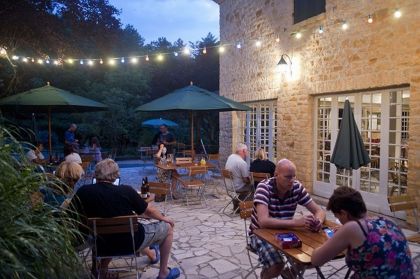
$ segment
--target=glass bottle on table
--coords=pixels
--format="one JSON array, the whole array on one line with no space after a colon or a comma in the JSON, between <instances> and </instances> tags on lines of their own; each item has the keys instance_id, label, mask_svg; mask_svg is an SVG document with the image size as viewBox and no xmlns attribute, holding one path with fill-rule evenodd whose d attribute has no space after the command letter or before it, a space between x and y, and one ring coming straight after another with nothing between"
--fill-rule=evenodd
<instances>
[{"instance_id":1,"label":"glass bottle on table","mask_svg":"<svg viewBox=\"0 0 420 279\"><path fill-rule=\"evenodd\" d=\"M148 181L147 175L145 178L146 197L150 196L150 191Z\"/></svg>"},{"instance_id":2,"label":"glass bottle on table","mask_svg":"<svg viewBox=\"0 0 420 279\"><path fill-rule=\"evenodd\" d=\"M147 194L146 181L144 177L142 180L142 184L140 190L140 194L141 198L145 199L147 198Z\"/></svg>"}]
</instances>

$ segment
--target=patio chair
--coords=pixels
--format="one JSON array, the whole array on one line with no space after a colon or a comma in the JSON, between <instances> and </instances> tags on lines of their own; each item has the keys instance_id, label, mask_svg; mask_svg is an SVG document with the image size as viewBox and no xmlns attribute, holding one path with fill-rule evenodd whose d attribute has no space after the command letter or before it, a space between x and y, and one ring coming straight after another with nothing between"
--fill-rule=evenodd
<instances>
[{"instance_id":1,"label":"patio chair","mask_svg":"<svg viewBox=\"0 0 420 279\"><path fill-rule=\"evenodd\" d=\"M168 210L167 205L167 200L168 196L170 193L170 185L169 183L155 182L149 182L148 184L150 193L154 193L156 195L160 195L164 196L164 206L163 213L166 214Z\"/></svg>"},{"instance_id":2,"label":"patio chair","mask_svg":"<svg viewBox=\"0 0 420 279\"><path fill-rule=\"evenodd\" d=\"M184 193L184 199L186 202L188 208L189 204L189 192L194 193L195 191L196 198L202 203L203 199L206 206L207 204L204 194L205 186L206 184L204 180L204 176L207 172L207 168L204 166L194 166L189 168L188 178L184 178L179 176L176 177L177 183L178 181L179 190Z\"/></svg>"},{"instance_id":3,"label":"patio chair","mask_svg":"<svg viewBox=\"0 0 420 279\"><path fill-rule=\"evenodd\" d=\"M259 182L264 181L262 180L269 179L271 177L270 173L256 172L250 172L251 180L251 185L253 185L255 190Z\"/></svg>"},{"instance_id":4,"label":"patio chair","mask_svg":"<svg viewBox=\"0 0 420 279\"><path fill-rule=\"evenodd\" d=\"M412 210L415 218L416 224L417 233L416 234L406 238L408 239L406 240L420 244L420 227L418 217L418 206L414 196L404 195L400 195L402 196L388 196L388 200L391 213L392 212L403 211L408 210Z\"/></svg>"},{"instance_id":5,"label":"patio chair","mask_svg":"<svg viewBox=\"0 0 420 279\"><path fill-rule=\"evenodd\" d=\"M133 215L129 216L121 216L110 218L88 218L89 225L93 233L92 264L98 275L100 274L99 269L100 267L98 263L102 259L131 259L131 264L126 265L130 271L134 269L132 265L134 260L135 265L136 277L138 279L140 278L139 269L137 258L137 253L135 245L135 233L138 232L139 227L137 215ZM121 234L126 233L130 235L129 243L132 248L132 250L126 254L122 255L110 255L106 254L102 255L98 253L98 240L103 236L115 234Z\"/></svg>"},{"instance_id":6,"label":"patio chair","mask_svg":"<svg viewBox=\"0 0 420 279\"><path fill-rule=\"evenodd\" d=\"M253 201L243 201L245 202L240 202L239 206L240 210L240 216L244 221L244 229L246 240L246 248L248 256L249 261L251 266L251 270L242 278L246 278L253 273L255 273L255 274L258 279L258 274L256 274L256 269L257 269L263 266L258 262L258 264L254 265L251 256L252 253L258 257L257 251L251 246L251 244L248 232L249 232L249 229L247 223L247 219L251 218L253 210Z\"/></svg>"},{"instance_id":7,"label":"patio chair","mask_svg":"<svg viewBox=\"0 0 420 279\"><path fill-rule=\"evenodd\" d=\"M233 181L233 177L232 172L226 169L222 169L222 175L225 188L227 194L231 199L225 206L222 210L222 213L225 213L226 208L231 204L234 204L234 201L237 201L239 203L244 201L248 199L252 193L253 192L250 192L245 196L242 198L240 197L240 193L237 192L234 186ZM235 214L238 212L239 208L233 209L233 213Z\"/></svg>"}]
</instances>

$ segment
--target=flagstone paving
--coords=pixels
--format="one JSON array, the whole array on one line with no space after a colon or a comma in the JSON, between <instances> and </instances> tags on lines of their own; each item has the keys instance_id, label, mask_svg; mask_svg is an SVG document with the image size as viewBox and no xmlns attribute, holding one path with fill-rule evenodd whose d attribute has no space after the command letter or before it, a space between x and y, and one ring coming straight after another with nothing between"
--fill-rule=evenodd
<instances>
[{"instance_id":1,"label":"flagstone paving","mask_svg":"<svg viewBox=\"0 0 420 279\"><path fill-rule=\"evenodd\" d=\"M220 279L243 278L250 271L251 267L245 246L244 222L240 219L239 215L226 215L219 212L229 201L223 191L221 181L216 179L209 188L206 195L207 199L207 207L200 204L187 206L178 201L169 201L167 214L175 221L174 241L169 266L181 268L181 278L216 278ZM153 180L153 169L134 167L127 168L121 167L121 183L131 185L137 189L142 176L146 174ZM144 270L141 278L156 278L158 271L158 265L148 266L146 257L138 257ZM343 260L336 260L324 265L321 269L325 276L332 274L345 265ZM416 265L420 267L420 246L410 245L413 256L417 261ZM315 269L310 269L305 272L304 278L317 278ZM329 278L344 278L347 269L343 269ZM120 273L120 278L135 278L134 273ZM252 273L248 278L259 278L260 269L256 269L256 273ZM251 254L252 265L257 265L257 257ZM305 212L306 208L299 208L297 212ZM113 264L118 266L122 263L115 260ZM328 212L328 218L334 220L333 216ZM155 203L156 206L161 207L163 203ZM406 231L407 235L414 232Z\"/></svg>"}]
</instances>

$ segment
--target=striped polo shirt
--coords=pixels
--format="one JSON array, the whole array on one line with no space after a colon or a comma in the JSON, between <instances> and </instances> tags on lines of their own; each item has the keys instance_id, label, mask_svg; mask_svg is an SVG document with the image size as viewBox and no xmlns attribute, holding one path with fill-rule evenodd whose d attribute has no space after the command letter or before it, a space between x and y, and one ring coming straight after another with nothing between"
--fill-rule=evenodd
<instances>
[{"instance_id":1,"label":"striped polo shirt","mask_svg":"<svg viewBox=\"0 0 420 279\"><path fill-rule=\"evenodd\" d=\"M260 228L256 211L256 204L263 204L268 206L269 214L270 217L280 219L292 219L298 204L305 206L313 200L306 191L302 184L299 181L295 180L291 190L286 193L284 198L280 198L278 195L278 191L276 185L276 177L261 181L258 185L254 197L254 209L251 217L250 234L251 236L253 230Z\"/></svg>"}]
</instances>

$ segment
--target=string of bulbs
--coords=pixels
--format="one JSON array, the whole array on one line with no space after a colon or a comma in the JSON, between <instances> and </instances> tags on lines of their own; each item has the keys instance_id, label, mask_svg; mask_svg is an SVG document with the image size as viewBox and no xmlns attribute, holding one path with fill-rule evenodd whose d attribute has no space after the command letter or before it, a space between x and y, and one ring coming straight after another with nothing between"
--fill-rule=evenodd
<instances>
[{"instance_id":1,"label":"string of bulbs","mask_svg":"<svg viewBox=\"0 0 420 279\"><path fill-rule=\"evenodd\" d=\"M235 43L223 43L218 45L193 49L187 46L184 47L181 51L169 52L123 57L113 57L105 59L101 58L69 58L65 59L61 58L51 59L47 56L43 58L39 58L24 56L13 55L11 59L16 62L30 63L30 62L42 65L54 65L59 66L65 64L71 65L76 64L92 66L99 63L100 65L107 64L111 66L116 65L118 62L122 64L128 63L133 64L137 64L142 60L148 62L154 57L156 61L160 62L164 61L164 57L168 55L173 55L176 57L182 54L191 57L193 52L198 53L207 54L207 49L218 48L218 52L221 54L225 52L227 47L234 46L238 49L242 49L244 43L238 42ZM401 9L395 9L393 13L394 18L399 19L402 15ZM251 40L256 48L262 47L263 43L260 39L255 40ZM349 23L344 19L341 23L341 29L346 31L349 27ZM294 38L299 39L303 36L302 32L298 31L291 34ZM324 26L320 25L316 30L317 33L322 34L325 32ZM8 54L5 48L0 47L0 56L7 56ZM374 20L373 14L369 14L366 20L370 25ZM280 38L276 37L276 42L280 43Z\"/></svg>"}]
</instances>

